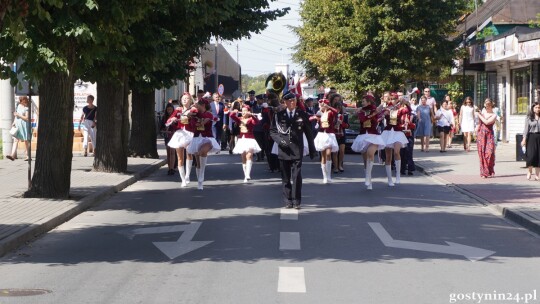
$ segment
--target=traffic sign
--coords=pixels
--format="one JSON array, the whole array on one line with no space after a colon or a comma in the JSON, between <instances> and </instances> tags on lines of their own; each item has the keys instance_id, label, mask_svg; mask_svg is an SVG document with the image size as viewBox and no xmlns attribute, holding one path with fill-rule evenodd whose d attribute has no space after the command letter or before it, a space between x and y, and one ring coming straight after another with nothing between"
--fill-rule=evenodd
<instances>
[{"instance_id":1,"label":"traffic sign","mask_svg":"<svg viewBox=\"0 0 540 304\"><path fill-rule=\"evenodd\" d=\"M218 89L218 91L219 95L223 95L224 91L224 86L223 84L219 84Z\"/></svg>"}]
</instances>

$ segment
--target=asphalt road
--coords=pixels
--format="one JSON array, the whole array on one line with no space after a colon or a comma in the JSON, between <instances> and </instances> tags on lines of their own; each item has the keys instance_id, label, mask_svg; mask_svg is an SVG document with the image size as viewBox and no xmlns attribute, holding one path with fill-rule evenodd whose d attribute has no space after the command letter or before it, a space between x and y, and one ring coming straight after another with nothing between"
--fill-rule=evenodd
<instances>
[{"instance_id":1,"label":"asphalt road","mask_svg":"<svg viewBox=\"0 0 540 304\"><path fill-rule=\"evenodd\" d=\"M0 303L343 303L486 303L486 297L498 297L497 303L540 303L540 239L494 215L481 205L425 176L403 177L401 185L391 188L386 185L383 166L374 167L374 191L365 190L360 155L346 155L346 173L335 175L333 184L323 185L319 163L310 161L304 163L303 210L282 215L280 179L277 173L266 172L264 163L255 163L250 184L244 184L239 156L217 155L209 157L204 191L197 190L193 181L188 188L180 189L179 178L167 176L165 168L110 198L99 207L82 214L19 250L0 259ZM49 292L41 295L8 297L10 292L2 289L42 289Z\"/></svg>"}]
</instances>

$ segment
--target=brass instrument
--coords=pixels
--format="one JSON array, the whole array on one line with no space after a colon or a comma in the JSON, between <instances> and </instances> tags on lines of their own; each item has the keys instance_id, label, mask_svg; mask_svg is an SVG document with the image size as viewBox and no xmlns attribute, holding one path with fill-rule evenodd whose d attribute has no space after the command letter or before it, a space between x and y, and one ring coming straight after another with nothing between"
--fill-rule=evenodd
<instances>
[{"instance_id":1,"label":"brass instrument","mask_svg":"<svg viewBox=\"0 0 540 304\"><path fill-rule=\"evenodd\" d=\"M285 87L286 83L286 79L283 73L279 72L280 73L273 73L268 76L266 80L265 85L267 92L276 94L277 95L279 99L281 99L281 95Z\"/></svg>"}]
</instances>

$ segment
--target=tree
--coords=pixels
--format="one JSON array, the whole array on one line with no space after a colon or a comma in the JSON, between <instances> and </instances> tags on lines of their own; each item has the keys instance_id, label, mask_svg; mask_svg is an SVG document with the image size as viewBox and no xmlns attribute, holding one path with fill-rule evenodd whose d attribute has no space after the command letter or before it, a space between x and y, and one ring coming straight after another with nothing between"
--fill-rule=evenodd
<instances>
[{"instance_id":1,"label":"tree","mask_svg":"<svg viewBox=\"0 0 540 304\"><path fill-rule=\"evenodd\" d=\"M174 79L183 79L188 76L188 62L198 55L200 48L208 42L212 36L218 36L222 39L228 40L237 39L248 36L253 32L259 32L265 28L268 20L273 20L286 13L288 9L262 11L268 7L268 0L246 0L234 2L223 1L218 3L196 2L186 0L173 6L160 6L144 19L132 25L129 32L137 43L128 45L126 54L118 54L114 59L125 57L125 62L129 62L128 73L129 85L133 89L132 110L132 118L133 124L129 147L129 155L138 156L158 157L155 143L156 137L153 109L154 102L152 93L155 88L169 87ZM101 171L123 172L124 167L111 168L106 166L99 160L103 157L98 147L94 169ZM103 131L109 134L119 129L111 130L107 128ZM179 16L183 16L181 26L177 22ZM105 71L96 70L100 77ZM115 158L125 157L119 153ZM122 146L115 151L123 151ZM115 146L108 142L107 147ZM106 62L112 57L106 57Z\"/></svg>"},{"instance_id":2,"label":"tree","mask_svg":"<svg viewBox=\"0 0 540 304\"><path fill-rule=\"evenodd\" d=\"M358 96L364 89L381 90L397 87L410 78L423 78L440 73L442 67L451 65L457 42L446 39L455 29L457 17L465 12L465 1L429 1L411 0L405 1L345 0L341 1L319 0L306 0L302 5L300 14L304 20L303 25L294 29L299 38L299 43L296 47L297 51L294 58L304 66L309 76L339 84L340 88L354 91Z\"/></svg>"}]
</instances>

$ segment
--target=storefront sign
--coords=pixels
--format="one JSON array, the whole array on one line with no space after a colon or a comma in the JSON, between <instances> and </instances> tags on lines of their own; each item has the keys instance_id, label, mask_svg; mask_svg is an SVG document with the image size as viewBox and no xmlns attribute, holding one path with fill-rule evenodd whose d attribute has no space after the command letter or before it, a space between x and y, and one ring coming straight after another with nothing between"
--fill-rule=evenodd
<instances>
[{"instance_id":1,"label":"storefront sign","mask_svg":"<svg viewBox=\"0 0 540 304\"><path fill-rule=\"evenodd\" d=\"M519 48L518 59L521 60L525 60L536 59L540 58L540 39L536 39L538 40L533 40L522 42L519 43Z\"/></svg>"}]
</instances>

